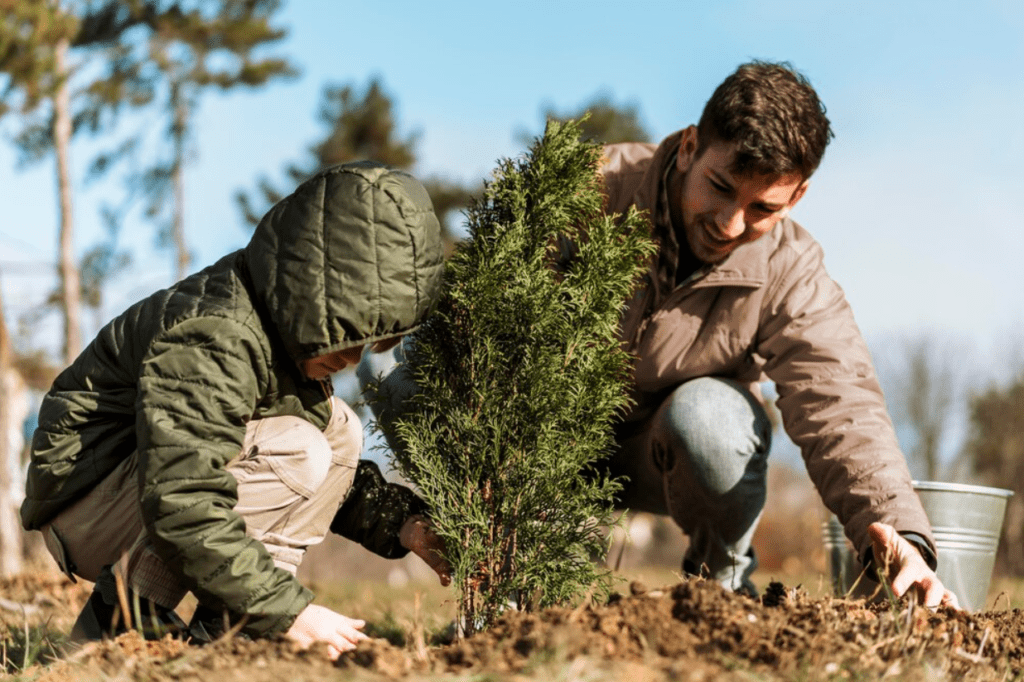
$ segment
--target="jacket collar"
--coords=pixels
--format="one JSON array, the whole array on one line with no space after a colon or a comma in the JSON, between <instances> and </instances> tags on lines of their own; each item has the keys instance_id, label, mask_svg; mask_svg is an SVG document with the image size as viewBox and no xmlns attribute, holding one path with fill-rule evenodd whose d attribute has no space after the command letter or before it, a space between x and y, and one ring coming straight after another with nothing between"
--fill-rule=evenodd
<instances>
[{"instance_id":1,"label":"jacket collar","mask_svg":"<svg viewBox=\"0 0 1024 682\"><path fill-rule=\"evenodd\" d=\"M771 231L758 239L735 249L723 262L713 266L707 274L693 282L693 288L717 286L739 286L757 288L763 286L767 280L769 258L777 243L776 232L781 229L778 223Z\"/></svg>"}]
</instances>

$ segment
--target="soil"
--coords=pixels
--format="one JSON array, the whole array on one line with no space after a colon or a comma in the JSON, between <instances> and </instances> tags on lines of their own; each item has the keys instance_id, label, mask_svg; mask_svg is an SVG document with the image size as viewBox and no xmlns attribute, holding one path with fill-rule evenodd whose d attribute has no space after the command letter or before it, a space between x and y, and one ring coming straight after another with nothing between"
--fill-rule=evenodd
<instances>
[{"instance_id":1,"label":"soil","mask_svg":"<svg viewBox=\"0 0 1024 682\"><path fill-rule=\"evenodd\" d=\"M759 599L728 593L715 584L696 579L655 590L634 582L626 595L614 595L607 604L551 609L536 613L509 612L492 629L465 640L427 646L422 632L412 632L403 646L373 638L332 664L319 647L300 653L284 642L223 641L201 649L172 639L146 643L132 632L111 642L93 643L61 660L25 672L27 678L45 681L92 679L146 680L244 680L248 682L295 680L466 677L477 679L550 679L538 670L562 670L562 679L704 680L708 679L819 680L889 677L907 680L964 679L983 680L1012 679L1024 672L1024 614L1018 609L971 614L944 609L933 611L902 602L869 603L859 600L810 598L803 590L773 582ZM80 604L88 593L59 579L41 582L0 580L0 595L44 610L48 604Z\"/></svg>"}]
</instances>

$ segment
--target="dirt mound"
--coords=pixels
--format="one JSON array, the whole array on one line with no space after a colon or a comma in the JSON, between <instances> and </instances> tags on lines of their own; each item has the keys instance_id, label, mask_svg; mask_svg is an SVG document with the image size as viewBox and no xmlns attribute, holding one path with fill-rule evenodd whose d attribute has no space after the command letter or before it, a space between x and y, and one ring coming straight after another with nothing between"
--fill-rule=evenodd
<instances>
[{"instance_id":1,"label":"dirt mound","mask_svg":"<svg viewBox=\"0 0 1024 682\"><path fill-rule=\"evenodd\" d=\"M33 680L50 681L78 679L175 680L265 681L364 678L434 679L439 675L484 675L489 679L550 679L553 669L563 679L620 679L626 676L636 680L737 678L818 680L891 676L905 680L965 679L990 681L1016 676L1024 669L1024 615L1019 609L971 614L944 609L932 611L903 602L871 604L859 600L813 599L800 589L772 583L763 597L757 600L723 591L716 583L694 580L651 591L634 582L628 596L614 595L608 604L530 613L509 612L489 631L441 646L426 646L422 632L412 634L402 647L377 638L363 643L332 666L322 648L301 652L284 642L252 642L235 639L200 648L177 641L145 642L132 632L113 641L90 644L77 652L32 673ZM54 581L49 599L81 603L81 588ZM39 583L20 587L7 581L4 590L24 603L39 601Z\"/></svg>"},{"instance_id":2,"label":"dirt mound","mask_svg":"<svg viewBox=\"0 0 1024 682\"><path fill-rule=\"evenodd\" d=\"M529 668L538 657L571 661L582 657L639 664L670 678L701 679L745 667L769 678L790 679L796 674L807 679L829 679L846 671L866 676L897 675L910 680L919 672L931 680L945 672L951 679L999 679L1024 669L1024 617L1019 610L972 615L943 609L936 612L902 603L870 605L862 601L809 598L804 592L773 583L765 596L757 600L725 592L716 584L693 580L669 588L649 591L635 584L629 597L614 597L608 605L573 609L550 609L538 614L508 613L490 630L469 639L415 655L376 640L343 657L342 665L366 667L389 676L411 670L436 673L469 671L516 672Z\"/></svg>"}]
</instances>

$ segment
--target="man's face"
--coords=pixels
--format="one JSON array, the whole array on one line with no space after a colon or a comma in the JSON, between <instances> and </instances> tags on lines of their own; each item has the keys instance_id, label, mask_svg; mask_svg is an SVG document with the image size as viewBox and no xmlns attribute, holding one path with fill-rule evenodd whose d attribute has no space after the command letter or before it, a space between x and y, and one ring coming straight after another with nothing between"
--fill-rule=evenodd
<instances>
[{"instance_id":1,"label":"man's face","mask_svg":"<svg viewBox=\"0 0 1024 682\"><path fill-rule=\"evenodd\" d=\"M799 173L781 176L752 175L735 177L730 170L736 152L732 143L711 143L698 158L696 154L698 145L696 128L691 126L684 131L677 159L677 169L682 175L681 187L677 189L679 203L672 207L674 222L682 221L686 238L695 257L704 263L719 263L738 247L762 237L793 207L806 191L808 184Z\"/></svg>"}]
</instances>

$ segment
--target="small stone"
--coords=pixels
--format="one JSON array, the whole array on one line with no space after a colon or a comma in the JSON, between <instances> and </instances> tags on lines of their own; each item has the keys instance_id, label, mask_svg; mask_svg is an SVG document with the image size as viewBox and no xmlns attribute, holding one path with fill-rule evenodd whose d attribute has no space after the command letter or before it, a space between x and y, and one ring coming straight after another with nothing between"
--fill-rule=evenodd
<instances>
[{"instance_id":1,"label":"small stone","mask_svg":"<svg viewBox=\"0 0 1024 682\"><path fill-rule=\"evenodd\" d=\"M639 581L634 581L630 583L630 593L634 596L640 596L646 593L648 590L645 584Z\"/></svg>"}]
</instances>

